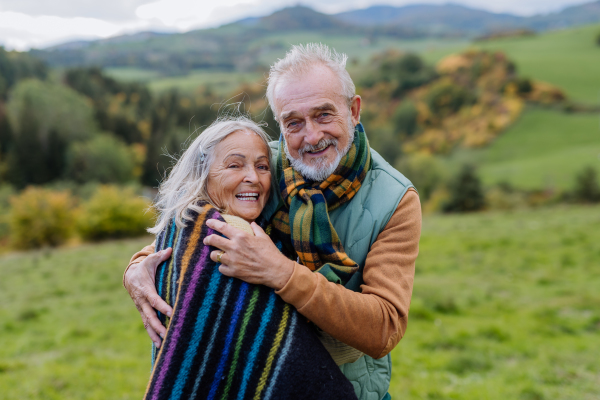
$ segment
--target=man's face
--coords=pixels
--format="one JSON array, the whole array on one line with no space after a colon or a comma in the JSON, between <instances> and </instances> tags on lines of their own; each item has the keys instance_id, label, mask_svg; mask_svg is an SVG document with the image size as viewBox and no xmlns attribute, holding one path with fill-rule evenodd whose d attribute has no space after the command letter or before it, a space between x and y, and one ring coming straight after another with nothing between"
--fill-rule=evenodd
<instances>
[{"instance_id":1,"label":"man's face","mask_svg":"<svg viewBox=\"0 0 600 400\"><path fill-rule=\"evenodd\" d=\"M276 84L274 98L277 115L286 144L286 153L292 164L305 178L321 182L335 170L342 156L346 154L350 147L355 125L359 122L360 104L360 97L355 95L349 108L347 99L342 95L342 88L339 79L328 67L316 66L300 76L285 76Z\"/></svg>"}]
</instances>

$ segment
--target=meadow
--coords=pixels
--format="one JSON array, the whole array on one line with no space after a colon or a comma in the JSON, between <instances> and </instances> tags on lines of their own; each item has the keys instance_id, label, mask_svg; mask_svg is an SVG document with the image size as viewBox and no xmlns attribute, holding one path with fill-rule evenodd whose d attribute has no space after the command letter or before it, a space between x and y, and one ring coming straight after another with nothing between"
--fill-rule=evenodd
<instances>
[{"instance_id":1,"label":"meadow","mask_svg":"<svg viewBox=\"0 0 600 400\"><path fill-rule=\"evenodd\" d=\"M600 123L598 115L594 113L575 114L562 112L551 109L537 108L530 108L525 110L516 123L494 141L490 146L480 149L462 149L453 153L444 160L449 168L455 170L464 163L469 163L479 167L478 172L483 184L489 186L503 182L507 182L519 189L535 189L568 190L573 188L575 176L585 167L591 166L600 172Z\"/></svg>"},{"instance_id":2,"label":"meadow","mask_svg":"<svg viewBox=\"0 0 600 400\"><path fill-rule=\"evenodd\" d=\"M393 378L390 392L395 399L594 399L600 397L600 296L597 290L600 285L600 206L565 206L504 213L485 213L449 216L434 215L425 217L408 332L393 353ZM149 374L150 362L150 344L137 313L121 284L122 271L130 255L152 239L146 236L140 239L106 242L102 244L10 254L0 257L0 354L0 391L3 399L141 399Z\"/></svg>"}]
</instances>

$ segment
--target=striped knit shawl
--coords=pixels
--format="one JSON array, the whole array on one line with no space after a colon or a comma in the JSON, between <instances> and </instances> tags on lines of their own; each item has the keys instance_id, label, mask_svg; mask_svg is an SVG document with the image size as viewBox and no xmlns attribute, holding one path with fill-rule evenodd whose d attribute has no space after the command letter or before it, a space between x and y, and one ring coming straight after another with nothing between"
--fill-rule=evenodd
<instances>
[{"instance_id":1,"label":"striped knit shawl","mask_svg":"<svg viewBox=\"0 0 600 400\"><path fill-rule=\"evenodd\" d=\"M159 313L159 318L168 329L160 350L154 348L152 376L145 395L147 400L170 399L349 399L356 398L351 384L343 375L317 338L313 328L294 308L284 302L270 289L264 286L248 284L240 280L224 276L218 270L219 264L212 261L208 255L214 248L204 245L202 240L205 236L215 233L204 223L211 218L223 220L217 210L207 204L202 204L203 212L194 216L194 222L179 230L173 222L157 236L156 252L172 246L173 256L158 267L156 275L156 285L159 295L175 308L171 320Z\"/></svg>"},{"instance_id":2,"label":"striped knit shawl","mask_svg":"<svg viewBox=\"0 0 600 400\"><path fill-rule=\"evenodd\" d=\"M363 127L360 123L356 125L353 144L332 175L322 182L307 181L291 166L283 147L283 139L279 142L278 177L279 185L284 204L273 218L273 227L283 234L291 236L293 246L301 263L313 271L321 273L330 281L345 284L358 269L358 265L345 253L343 246L329 218L329 212L352 199L359 189L371 164L370 148Z\"/></svg>"}]
</instances>

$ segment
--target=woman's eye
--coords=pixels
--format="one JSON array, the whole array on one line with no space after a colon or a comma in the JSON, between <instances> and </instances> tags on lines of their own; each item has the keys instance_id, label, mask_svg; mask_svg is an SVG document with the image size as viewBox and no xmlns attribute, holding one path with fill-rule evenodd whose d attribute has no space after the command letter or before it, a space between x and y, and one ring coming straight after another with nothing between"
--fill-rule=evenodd
<instances>
[{"instance_id":1,"label":"woman's eye","mask_svg":"<svg viewBox=\"0 0 600 400\"><path fill-rule=\"evenodd\" d=\"M239 168L239 165L233 164L231 165L229 165L228 168Z\"/></svg>"},{"instance_id":2,"label":"woman's eye","mask_svg":"<svg viewBox=\"0 0 600 400\"><path fill-rule=\"evenodd\" d=\"M269 166L265 165L259 165L258 168L264 170L268 171L270 170Z\"/></svg>"}]
</instances>

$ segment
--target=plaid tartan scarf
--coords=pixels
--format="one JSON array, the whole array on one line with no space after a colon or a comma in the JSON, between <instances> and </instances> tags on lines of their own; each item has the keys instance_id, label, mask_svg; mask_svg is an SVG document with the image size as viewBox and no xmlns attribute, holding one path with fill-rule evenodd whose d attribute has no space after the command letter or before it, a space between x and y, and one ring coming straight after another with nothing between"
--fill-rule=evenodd
<instances>
[{"instance_id":1,"label":"plaid tartan scarf","mask_svg":"<svg viewBox=\"0 0 600 400\"><path fill-rule=\"evenodd\" d=\"M285 153L283 139L279 142L278 177L279 185L284 204L275 214L273 220L273 228L291 237L292 244L301 263L313 271L321 273L331 282L345 284L359 267L345 252L338 236L329 218L329 212L352 199L359 189L371 165L370 149L363 126L359 123L355 128L355 134L352 146L332 175L322 182L307 181L295 170L290 165Z\"/></svg>"}]
</instances>

